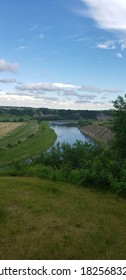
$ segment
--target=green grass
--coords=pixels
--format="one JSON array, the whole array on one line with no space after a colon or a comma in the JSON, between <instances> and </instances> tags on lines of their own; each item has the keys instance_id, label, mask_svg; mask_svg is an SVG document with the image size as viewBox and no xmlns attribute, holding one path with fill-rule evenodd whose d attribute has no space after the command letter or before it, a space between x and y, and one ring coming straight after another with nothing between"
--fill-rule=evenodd
<instances>
[{"instance_id":1,"label":"green grass","mask_svg":"<svg viewBox=\"0 0 126 280\"><path fill-rule=\"evenodd\" d=\"M94 192L88 189L66 184L43 180L37 178L1 177L0 182L0 259L51 259L97 259L126 259L126 205L125 200L117 198L110 194L105 194L98 192Z\"/></svg>"},{"instance_id":2,"label":"green grass","mask_svg":"<svg viewBox=\"0 0 126 280\"><path fill-rule=\"evenodd\" d=\"M17 160L30 158L36 155L50 147L54 142L56 138L56 136L53 130L48 127L48 122L43 121L39 125L37 122L33 121L32 122L28 122L25 126L25 124L21 127L19 127L12 131L11 133L0 139L0 166L2 166L12 162L13 161ZM35 135L30 138L28 137L34 133ZM11 147L7 148L8 146L6 145L11 144Z\"/></svg>"}]
</instances>

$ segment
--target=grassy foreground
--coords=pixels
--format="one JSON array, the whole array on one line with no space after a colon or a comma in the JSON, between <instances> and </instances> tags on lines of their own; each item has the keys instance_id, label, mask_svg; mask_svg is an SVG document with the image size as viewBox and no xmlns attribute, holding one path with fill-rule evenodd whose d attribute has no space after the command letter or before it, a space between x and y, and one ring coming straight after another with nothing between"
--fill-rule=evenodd
<instances>
[{"instance_id":1,"label":"grassy foreground","mask_svg":"<svg viewBox=\"0 0 126 280\"><path fill-rule=\"evenodd\" d=\"M36 178L2 177L0 179L0 259L32 259L74 259L126 259L126 205L125 200L117 198L110 194L105 194L96 192L76 186Z\"/></svg>"}]
</instances>

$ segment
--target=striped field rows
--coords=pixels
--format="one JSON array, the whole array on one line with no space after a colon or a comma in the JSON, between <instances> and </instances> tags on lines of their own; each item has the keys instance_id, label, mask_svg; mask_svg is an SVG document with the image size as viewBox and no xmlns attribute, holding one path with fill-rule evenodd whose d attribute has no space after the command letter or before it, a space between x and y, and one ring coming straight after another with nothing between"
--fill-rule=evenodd
<instances>
[{"instance_id":1,"label":"striped field rows","mask_svg":"<svg viewBox=\"0 0 126 280\"><path fill-rule=\"evenodd\" d=\"M17 128L22 126L26 125L26 123L18 122L0 122L0 138L4 137L5 136Z\"/></svg>"}]
</instances>

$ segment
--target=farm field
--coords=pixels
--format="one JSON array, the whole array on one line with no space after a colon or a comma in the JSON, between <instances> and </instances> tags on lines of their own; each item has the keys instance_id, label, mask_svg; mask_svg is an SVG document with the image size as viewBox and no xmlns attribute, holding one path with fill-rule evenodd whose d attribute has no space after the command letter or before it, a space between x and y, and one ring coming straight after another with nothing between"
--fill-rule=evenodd
<instances>
[{"instance_id":1,"label":"farm field","mask_svg":"<svg viewBox=\"0 0 126 280\"><path fill-rule=\"evenodd\" d=\"M38 124L35 122L24 122L20 123L16 122L17 123L10 122L6 123L0 123L0 126L3 127L3 133L4 131L2 138L0 138L0 143L1 147L5 147L6 148L8 144L11 144L13 146L20 141L22 142L28 138L26 137L28 137L33 134L37 134L36 133L38 129ZM6 132L6 128L8 128L8 132Z\"/></svg>"},{"instance_id":2,"label":"farm field","mask_svg":"<svg viewBox=\"0 0 126 280\"><path fill-rule=\"evenodd\" d=\"M13 131L15 129L19 127L27 125L24 123L22 123L18 122L20 123L14 122L0 122L0 138L4 137L5 136L9 133Z\"/></svg>"},{"instance_id":3,"label":"farm field","mask_svg":"<svg viewBox=\"0 0 126 280\"><path fill-rule=\"evenodd\" d=\"M125 200L114 197L113 195L94 191L73 185L44 180L36 178L6 177L0 177L0 184L0 259L29 259L33 260L38 259L79 259L119 259L126 260L126 205Z\"/></svg>"},{"instance_id":4,"label":"farm field","mask_svg":"<svg viewBox=\"0 0 126 280\"><path fill-rule=\"evenodd\" d=\"M15 160L26 159L36 155L40 152L46 149L52 145L56 138L56 136L53 130L48 127L48 122L44 121L39 124L35 121L30 121L32 122L15 123L11 122L7 123L0 123L1 129L3 132L0 138L0 166L6 165L6 164L10 163Z\"/></svg>"}]
</instances>

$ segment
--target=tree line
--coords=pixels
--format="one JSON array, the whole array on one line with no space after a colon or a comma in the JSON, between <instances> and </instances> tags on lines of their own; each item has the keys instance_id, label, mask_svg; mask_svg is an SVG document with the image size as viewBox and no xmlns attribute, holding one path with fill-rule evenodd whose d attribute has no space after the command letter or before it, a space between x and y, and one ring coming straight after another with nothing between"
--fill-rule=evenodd
<instances>
[{"instance_id":1,"label":"tree line","mask_svg":"<svg viewBox=\"0 0 126 280\"><path fill-rule=\"evenodd\" d=\"M110 115L110 117L112 113L111 110L103 110L99 111L95 110L73 110L67 109L69 110L61 109L57 109L39 108L31 108L25 107L27 108L21 107L0 107L0 116L6 116L7 119L7 116L9 121L9 116L14 116L22 118L25 116L27 116L32 119L40 120L72 120L79 119L77 120L86 119L97 119L97 117L101 114L107 116L105 115Z\"/></svg>"}]
</instances>

